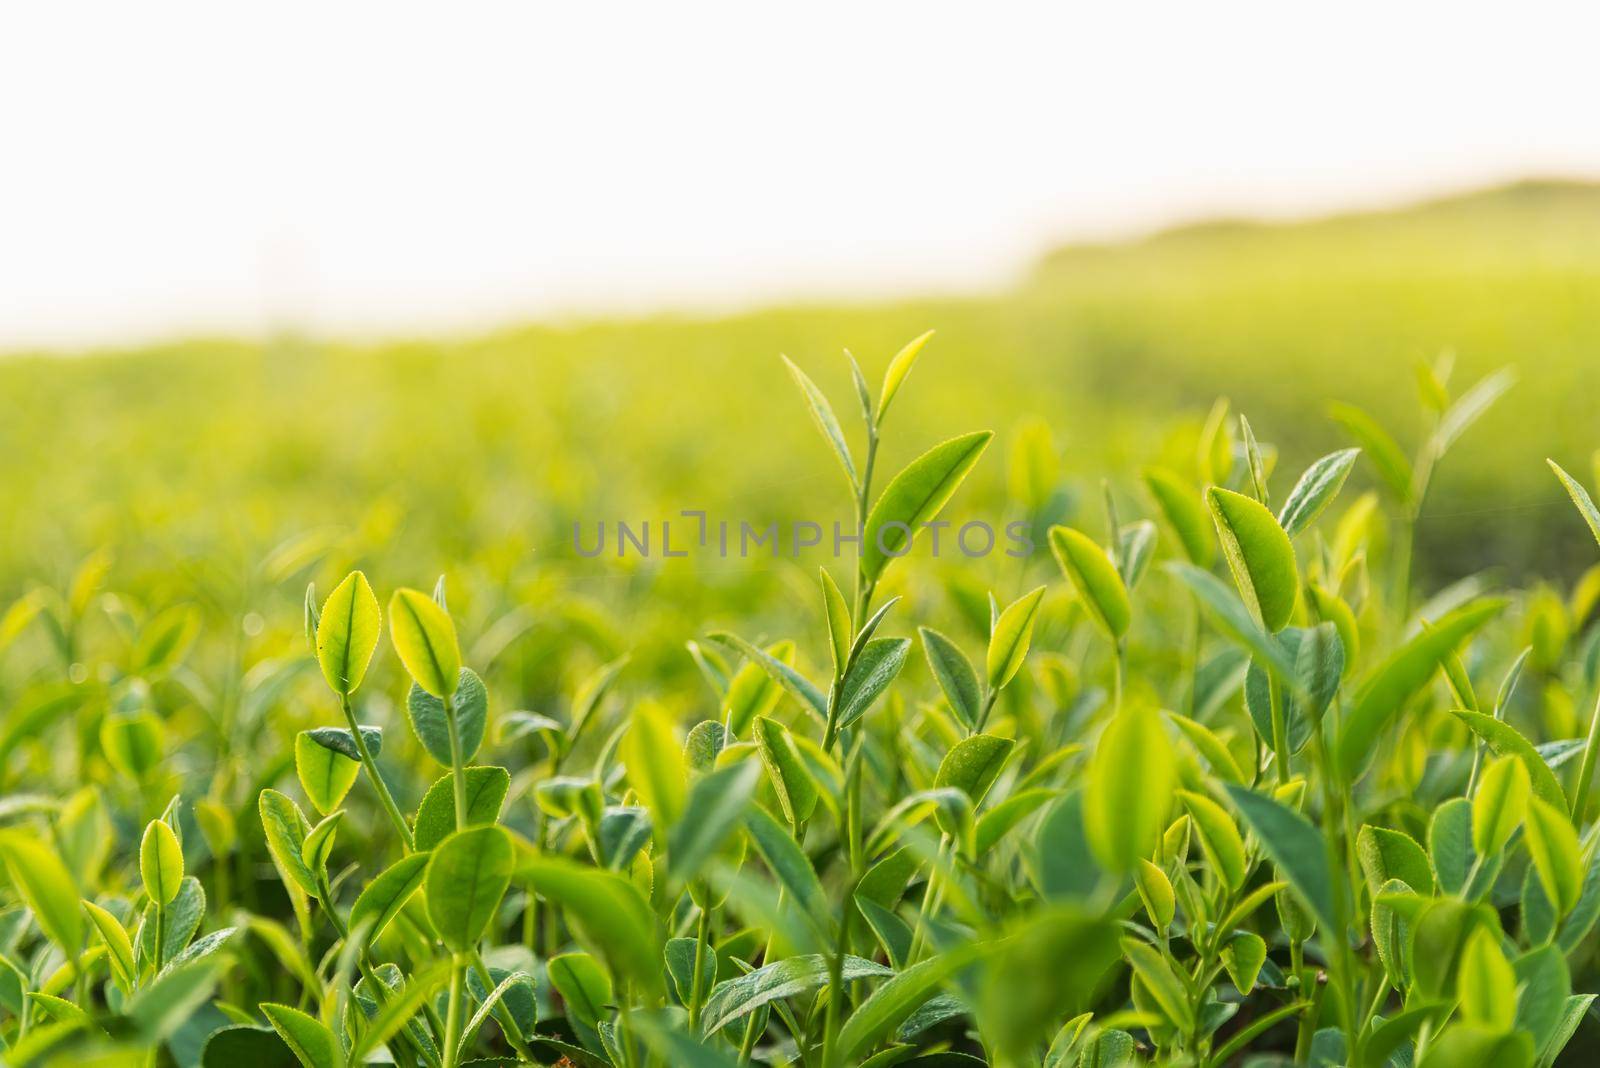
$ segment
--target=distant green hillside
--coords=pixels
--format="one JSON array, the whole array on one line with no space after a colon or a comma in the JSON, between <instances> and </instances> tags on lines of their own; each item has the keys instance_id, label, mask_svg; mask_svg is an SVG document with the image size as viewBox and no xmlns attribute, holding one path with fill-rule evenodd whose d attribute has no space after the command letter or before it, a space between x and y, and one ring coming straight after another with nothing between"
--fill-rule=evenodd
<instances>
[{"instance_id":1,"label":"distant green hillside","mask_svg":"<svg viewBox=\"0 0 1600 1068\"><path fill-rule=\"evenodd\" d=\"M788 352L843 406L851 397L842 347L852 348L875 377L899 343L932 326L939 331L895 420L889 466L956 431L993 426L1001 436L973 480L967 508L1003 512L1006 448L1020 412L1042 416L1053 428L1067 478L1090 490L1109 469L1130 510L1142 507L1136 465L1184 445L1155 428L1180 412L1197 424L1215 397L1227 394L1292 467L1342 439L1323 411L1331 398L1364 405L1409 445L1417 434L1414 362L1449 346L1457 352L1456 386L1513 363L1522 381L1447 463L1422 521L1423 553L1439 576L1493 563L1573 572L1596 555L1542 463L1546 454L1586 473L1600 434L1600 186L1532 183L1397 210L1287 225L1211 222L1124 244L1066 248L1046 258L1018 291L998 298L783 308L711 321L667 317L363 347L286 338L266 345L209 341L68 359L19 356L0 362L0 445L7 459L0 585L59 570L86 548L109 540L154 569L222 551L246 560L299 530L354 527L427 575L444 552L492 550L508 561L533 552L559 570L574 518L663 516L691 507L758 519L843 514L843 493L777 355ZM775 564L772 591L789 579Z\"/></svg>"}]
</instances>

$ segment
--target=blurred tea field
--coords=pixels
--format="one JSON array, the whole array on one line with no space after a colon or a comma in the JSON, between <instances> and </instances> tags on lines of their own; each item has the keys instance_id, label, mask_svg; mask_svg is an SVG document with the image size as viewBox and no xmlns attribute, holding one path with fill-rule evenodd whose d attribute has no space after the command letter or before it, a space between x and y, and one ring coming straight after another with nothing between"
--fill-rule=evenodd
<instances>
[{"instance_id":1,"label":"blurred tea field","mask_svg":"<svg viewBox=\"0 0 1600 1068\"><path fill-rule=\"evenodd\" d=\"M1067 475L1149 460L1174 414L1199 421L1215 397L1228 396L1293 465L1342 440L1324 412L1327 397L1361 404L1409 445L1416 436L1413 364L1452 348L1461 384L1510 363L1522 379L1438 483L1421 524L1425 555L1445 571L1549 561L1549 532L1537 529L1561 505L1552 487L1524 484L1546 454L1583 469L1600 425L1600 187L1531 183L1405 210L1284 226L1212 223L1117 246L1065 248L1046 258L1015 290L991 296L879 305L791 307L708 321L672 318L507 330L489 335L356 347L288 337L264 344L201 340L137 351L58 357L16 354L0 363L0 443L8 458L0 558L7 585L40 568L60 568L98 543L124 543L133 565L224 550L249 554L309 528L369 526L400 562L499 550L508 562L531 552L559 558L570 541L570 518L653 518L696 507L754 520L844 514L777 356L783 351L810 368L825 391L848 396L845 344L873 376L908 337L937 328L925 379L900 414L904 440L921 441L923 427L993 426L1004 441L1021 418L1039 416L1051 425ZM973 493L991 502L1004 486L999 450L974 474Z\"/></svg>"},{"instance_id":2,"label":"blurred tea field","mask_svg":"<svg viewBox=\"0 0 1600 1068\"><path fill-rule=\"evenodd\" d=\"M573 526L661 520L692 508L737 523L847 520L849 503L778 356L790 354L836 399L850 396L846 345L874 378L906 338L937 329L882 461L892 471L937 439L968 429L993 428L998 437L948 518L1000 523L1016 505L1007 458L1024 423L1047 424L1064 483L1095 488L1103 472L1123 472L1132 512L1149 511L1133 477L1141 464L1168 456L1182 469L1212 401L1227 396L1292 470L1347 441L1325 412L1330 398L1365 407L1410 450L1420 436L1415 365L1453 349L1456 390L1505 364L1521 379L1440 470L1418 524L1421 578L1433 585L1484 568L1572 577L1587 566L1586 535L1543 470L1544 456L1586 473L1600 423L1600 186L1531 183L1395 211L1291 225L1209 223L1126 244L1059 249L1010 291L970 299L774 309L712 320L670 318L509 329L483 336L358 346L286 337L263 343L203 339L138 351L14 356L0 360L0 447L8 459L0 528L0 594L18 595L35 582L63 583L88 551L110 548L120 584L160 601L214 602L232 588L240 606L293 608L302 588L253 571L274 552L331 553L326 570L358 563L419 585L445 569L466 589L495 588L579 612L625 605L634 635L659 636L661 665L688 672L679 644L699 621L757 616L809 588L820 558L587 560L573 552ZM1001 557L962 564L974 581L1018 593L1024 579ZM1364 464L1351 485L1372 482Z\"/></svg>"}]
</instances>

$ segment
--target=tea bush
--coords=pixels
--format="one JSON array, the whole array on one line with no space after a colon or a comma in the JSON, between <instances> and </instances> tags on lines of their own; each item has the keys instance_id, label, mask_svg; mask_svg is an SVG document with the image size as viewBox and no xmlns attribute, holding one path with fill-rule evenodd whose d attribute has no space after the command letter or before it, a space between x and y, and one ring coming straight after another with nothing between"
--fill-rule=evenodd
<instances>
[{"instance_id":1,"label":"tea bush","mask_svg":"<svg viewBox=\"0 0 1600 1068\"><path fill-rule=\"evenodd\" d=\"M1005 561L1004 594L924 551L970 471L992 458L988 430L907 444L915 457L883 477L896 400L925 377L926 334L895 355L876 390L852 358L845 417L798 364L787 364L861 542L824 568L780 618L741 618L737 590L715 615L636 635L626 588L610 614L514 581L503 559L446 560L431 594L355 566L393 527L296 537L242 568L191 558L123 587L110 551L93 553L61 588L34 587L0 617L4 718L0 722L0 1039L7 1064L492 1065L1104 1066L1130 1064L1550 1065L1584 1024L1594 997L1600 874L1593 789L1600 716L1581 712L1600 690L1599 567L1568 589L1497 590L1483 574L1419 591L1412 545L1433 475L1513 380L1498 373L1455 391L1448 360L1421 367L1423 439L1411 454L1359 407L1334 409L1348 443L1288 478L1250 420L1219 401L1184 450L1094 488L1063 481L1047 424L1033 425L1009 449L1009 511L1048 553ZM1550 465L1597 540L1600 515L1580 482ZM280 591L311 579L333 584L291 615Z\"/></svg>"}]
</instances>

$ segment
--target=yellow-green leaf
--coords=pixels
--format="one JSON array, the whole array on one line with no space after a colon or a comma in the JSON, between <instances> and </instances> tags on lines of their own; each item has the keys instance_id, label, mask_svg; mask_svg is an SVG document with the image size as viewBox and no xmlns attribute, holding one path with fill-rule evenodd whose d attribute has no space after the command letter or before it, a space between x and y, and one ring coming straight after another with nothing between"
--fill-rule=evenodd
<instances>
[{"instance_id":1,"label":"yellow-green leaf","mask_svg":"<svg viewBox=\"0 0 1600 1068\"><path fill-rule=\"evenodd\" d=\"M1081 532L1058 525L1049 531L1049 542L1059 565L1071 583L1090 616L1104 633L1114 641L1120 640L1131 624L1131 607L1126 587L1111 560L1100 546Z\"/></svg>"},{"instance_id":2,"label":"yellow-green leaf","mask_svg":"<svg viewBox=\"0 0 1600 1068\"><path fill-rule=\"evenodd\" d=\"M1237 890L1243 885L1247 872L1247 865L1243 840L1232 818L1222 806L1208 796L1188 791L1178 791L1177 795L1189 813L1207 861L1230 889Z\"/></svg>"},{"instance_id":3,"label":"yellow-green leaf","mask_svg":"<svg viewBox=\"0 0 1600 1068\"><path fill-rule=\"evenodd\" d=\"M1486 858L1500 851L1523 819L1531 789L1527 769L1517 756L1507 755L1491 761L1484 769L1472 802L1472 836L1474 852Z\"/></svg>"},{"instance_id":4,"label":"yellow-green leaf","mask_svg":"<svg viewBox=\"0 0 1600 1068\"><path fill-rule=\"evenodd\" d=\"M360 571L353 571L333 590L323 604L316 631L316 653L324 677L335 693L349 694L359 688L380 638L381 618L379 603L365 575Z\"/></svg>"},{"instance_id":5,"label":"yellow-green leaf","mask_svg":"<svg viewBox=\"0 0 1600 1068\"><path fill-rule=\"evenodd\" d=\"M990 693L997 692L1008 684L1023 664L1031 641L1034 625L1045 588L1041 586L1019 598L1001 612L992 629L986 659L987 683Z\"/></svg>"},{"instance_id":6,"label":"yellow-green leaf","mask_svg":"<svg viewBox=\"0 0 1600 1068\"><path fill-rule=\"evenodd\" d=\"M1512 966L1500 948L1498 936L1488 926L1478 926L1470 935L1462 954L1458 977L1458 996L1462 1016L1467 1020L1497 1030L1509 1030L1514 1024L1517 1005L1517 981Z\"/></svg>"},{"instance_id":7,"label":"yellow-green leaf","mask_svg":"<svg viewBox=\"0 0 1600 1068\"><path fill-rule=\"evenodd\" d=\"M1537 797L1530 797L1525 822L1524 838L1547 897L1556 905L1558 915L1565 916L1577 903L1581 893L1584 873L1578 839L1566 813Z\"/></svg>"},{"instance_id":8,"label":"yellow-green leaf","mask_svg":"<svg viewBox=\"0 0 1600 1068\"><path fill-rule=\"evenodd\" d=\"M847 666L854 635L850 609L841 590L826 569L822 568L820 572L824 600L825 616L829 634L834 679L842 677Z\"/></svg>"},{"instance_id":9,"label":"yellow-green leaf","mask_svg":"<svg viewBox=\"0 0 1600 1068\"><path fill-rule=\"evenodd\" d=\"M1214 544L1211 527L1200 491L1166 468L1152 467L1143 471L1143 480L1163 517L1177 537L1187 559L1199 567L1209 567L1214 555Z\"/></svg>"},{"instance_id":10,"label":"yellow-green leaf","mask_svg":"<svg viewBox=\"0 0 1600 1068\"><path fill-rule=\"evenodd\" d=\"M496 824L468 828L449 836L434 849L426 867L424 886L428 916L445 945L456 951L470 951L484 935L510 882L515 854L509 834Z\"/></svg>"},{"instance_id":11,"label":"yellow-green leaf","mask_svg":"<svg viewBox=\"0 0 1600 1068\"><path fill-rule=\"evenodd\" d=\"M151 900L163 905L170 904L177 896L184 876L184 861L181 848L171 827L162 820L153 820L147 825L141 841L139 860L140 872L146 894Z\"/></svg>"},{"instance_id":12,"label":"yellow-green leaf","mask_svg":"<svg viewBox=\"0 0 1600 1068\"><path fill-rule=\"evenodd\" d=\"M0 853L13 884L47 936L72 959L81 950L83 939L83 915L78 906L79 896L74 878L54 850L33 836L21 830L0 831Z\"/></svg>"},{"instance_id":13,"label":"yellow-green leaf","mask_svg":"<svg viewBox=\"0 0 1600 1068\"><path fill-rule=\"evenodd\" d=\"M676 824L682 814L688 790L687 772L681 743L671 718L661 706L647 700L635 707L628 730L621 743L619 755L627 771L629 783L656 817L656 828L662 832Z\"/></svg>"},{"instance_id":14,"label":"yellow-green leaf","mask_svg":"<svg viewBox=\"0 0 1600 1068\"><path fill-rule=\"evenodd\" d=\"M875 422L881 426L890 404L896 395L912 369L926 344L934 336L934 331L929 330L904 346L891 360L886 370L878 405Z\"/></svg>"},{"instance_id":15,"label":"yellow-green leaf","mask_svg":"<svg viewBox=\"0 0 1600 1068\"><path fill-rule=\"evenodd\" d=\"M393 593L389 607L391 642L409 674L424 691L440 699L451 696L457 686L462 664L455 628L447 612L428 596L415 590L402 588Z\"/></svg>"},{"instance_id":16,"label":"yellow-green leaf","mask_svg":"<svg viewBox=\"0 0 1600 1068\"><path fill-rule=\"evenodd\" d=\"M1214 486L1207 491L1207 498L1226 559L1242 598L1266 629L1275 632L1287 625L1295 607L1298 588L1298 572L1292 542L1277 520L1265 506L1247 496Z\"/></svg>"},{"instance_id":17,"label":"yellow-green leaf","mask_svg":"<svg viewBox=\"0 0 1600 1068\"><path fill-rule=\"evenodd\" d=\"M297 776L308 798L318 811L326 813L336 809L353 785L360 772L359 762L317 741L309 730L297 734L295 745L295 760Z\"/></svg>"},{"instance_id":18,"label":"yellow-green leaf","mask_svg":"<svg viewBox=\"0 0 1600 1068\"><path fill-rule=\"evenodd\" d=\"M980 457L992 437L992 432L980 431L954 438L935 446L909 464L892 479L871 509L865 525L861 550L863 575L870 581L876 581L891 559L905 555L923 526L934 520Z\"/></svg>"},{"instance_id":19,"label":"yellow-green leaf","mask_svg":"<svg viewBox=\"0 0 1600 1068\"><path fill-rule=\"evenodd\" d=\"M1173 793L1175 760L1156 711L1135 701L1118 712L1104 730L1089 764L1083 811L1085 830L1091 848L1102 863L1116 872L1131 870L1138 859L1152 853Z\"/></svg>"}]
</instances>

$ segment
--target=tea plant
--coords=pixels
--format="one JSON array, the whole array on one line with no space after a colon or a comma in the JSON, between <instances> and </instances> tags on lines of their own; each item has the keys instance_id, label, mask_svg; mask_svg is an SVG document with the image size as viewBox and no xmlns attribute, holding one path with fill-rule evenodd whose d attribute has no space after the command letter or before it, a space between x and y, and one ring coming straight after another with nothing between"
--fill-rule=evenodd
<instances>
[{"instance_id":1,"label":"tea plant","mask_svg":"<svg viewBox=\"0 0 1600 1068\"><path fill-rule=\"evenodd\" d=\"M1444 363L1421 372L1427 435L1413 458L1358 408L1333 411L1357 445L1320 458L1289 484L1251 422L1219 401L1186 449L1103 491L1104 515L1071 504L1058 482L1048 428L1030 428L1010 454L1023 520L1049 549L976 598L967 571L934 583L914 552L984 457L993 435L976 429L935 444L876 486L888 418L930 341L925 334L894 355L876 392L852 357L855 436L805 370L787 366L840 472L857 551L824 566L779 638L750 625L677 634L707 690L680 694L623 657L603 659L541 711L530 710L507 650L527 640L540 605L453 613L444 582L379 597L363 570L350 569L323 599L308 587L299 624L249 615L266 652L206 628L293 575L334 564L317 542L293 542L205 606L168 602L160 585L108 594L113 560L96 553L61 592L40 586L0 617L0 653L19 657L0 720L0 904L0 1035L6 1064L465 1065L1109 1066L1126 1064L1553 1065L1593 1004L1600 877L1593 785L1600 719L1574 710L1600 694L1599 567L1570 591L1497 592L1480 576L1434 591L1413 611L1412 538L1434 468L1512 380L1502 373L1453 397ZM1579 481L1550 465L1600 543L1600 513ZM1345 482L1366 466L1384 492L1342 500ZM503 596L484 567L466 567L479 603Z\"/></svg>"}]
</instances>

